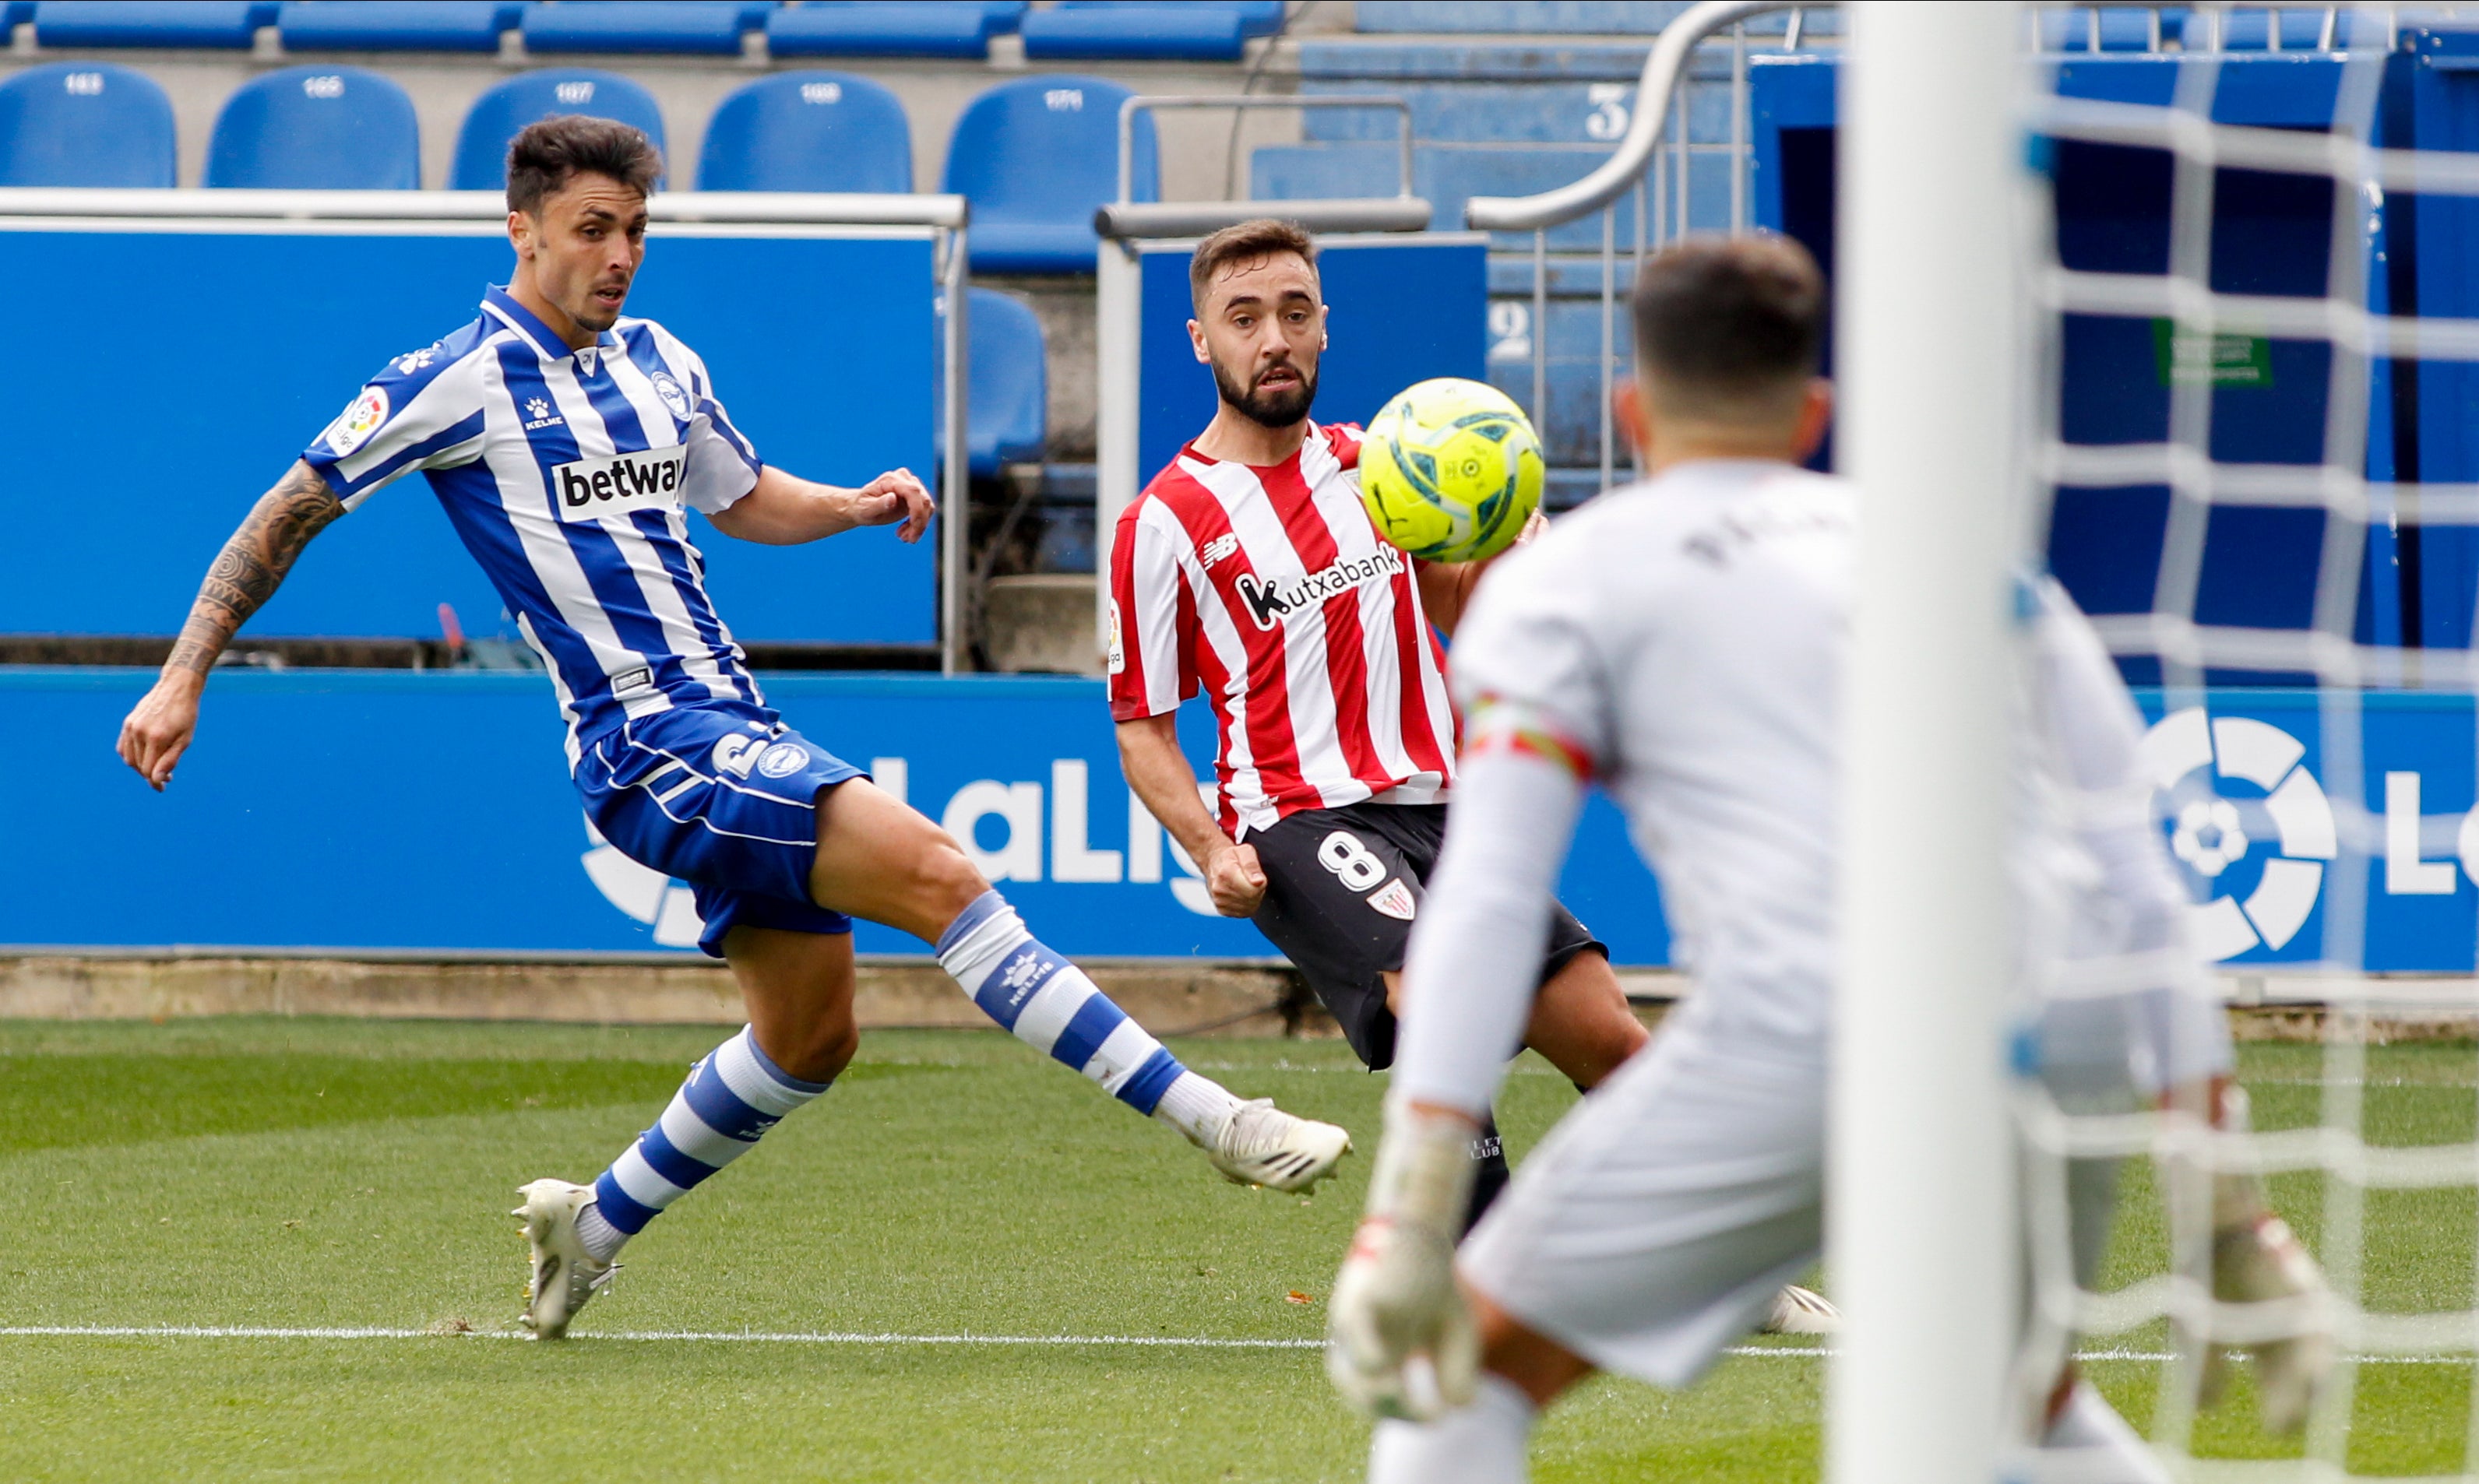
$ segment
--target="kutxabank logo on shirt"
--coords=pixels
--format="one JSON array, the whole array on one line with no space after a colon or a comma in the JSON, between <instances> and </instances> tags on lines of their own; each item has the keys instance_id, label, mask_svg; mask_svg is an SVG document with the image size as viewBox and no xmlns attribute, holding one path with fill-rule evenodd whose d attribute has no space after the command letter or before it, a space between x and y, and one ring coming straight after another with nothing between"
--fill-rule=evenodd
<instances>
[{"instance_id":1,"label":"kutxabank logo on shirt","mask_svg":"<svg viewBox=\"0 0 2479 1484\"><path fill-rule=\"evenodd\" d=\"M1324 567L1294 579L1268 579L1242 572L1234 585L1256 626L1268 631L1291 613L1356 590L1370 583L1388 580L1405 570L1403 554L1393 546L1383 546L1366 557L1342 558Z\"/></svg>"}]
</instances>

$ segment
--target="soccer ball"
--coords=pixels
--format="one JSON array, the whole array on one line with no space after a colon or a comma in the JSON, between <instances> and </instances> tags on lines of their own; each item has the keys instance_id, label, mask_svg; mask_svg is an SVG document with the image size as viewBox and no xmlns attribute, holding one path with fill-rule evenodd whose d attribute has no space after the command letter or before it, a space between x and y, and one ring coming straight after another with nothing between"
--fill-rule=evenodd
<instances>
[{"instance_id":1,"label":"soccer ball","mask_svg":"<svg viewBox=\"0 0 2479 1484\"><path fill-rule=\"evenodd\" d=\"M1361 496L1380 536L1417 559L1462 563L1490 557L1511 545L1538 506L1546 472L1538 435L1520 407L1501 390L1482 383L1453 377L1419 382L1393 397L1367 426L1359 460Z\"/></svg>"}]
</instances>

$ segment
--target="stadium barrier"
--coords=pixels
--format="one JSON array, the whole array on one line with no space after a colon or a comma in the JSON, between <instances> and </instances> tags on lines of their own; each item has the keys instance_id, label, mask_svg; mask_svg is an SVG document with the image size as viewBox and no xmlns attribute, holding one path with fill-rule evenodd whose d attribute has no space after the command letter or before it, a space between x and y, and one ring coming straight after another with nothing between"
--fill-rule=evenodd
<instances>
[{"instance_id":1,"label":"stadium barrier","mask_svg":"<svg viewBox=\"0 0 2479 1484\"><path fill-rule=\"evenodd\" d=\"M40 781L13 807L0 870L0 944L121 949L202 946L295 951L601 954L696 951L691 893L593 838L567 779L554 698L539 674L225 669L210 685L197 743L164 795L153 794L112 751L120 719L152 680L147 671L0 667L0 713L18 719L0 736L0 776ZM957 836L1055 947L1077 955L1232 961L1274 957L1251 924L1216 917L1183 854L1128 796L1101 683L1067 677L961 677L799 673L764 676L770 700L819 745L840 749ZM1606 805L1596 806L1570 871L1571 902L1625 964L1659 965L1669 956L1652 885ZM926 945L891 930L863 923L855 945L863 953L923 955ZM1211 738L1187 738L1201 763Z\"/></svg>"},{"instance_id":2,"label":"stadium barrier","mask_svg":"<svg viewBox=\"0 0 2479 1484\"><path fill-rule=\"evenodd\" d=\"M25 379L0 419L11 445L19 501L20 578L0 594L0 633L166 634L176 631L201 573L241 515L371 373L472 318L483 286L508 277L504 201L498 192L0 189L0 266L17 343L43 346L43 375ZM963 299L965 202L959 197L668 192L653 198L652 242L629 309L666 323L704 357L723 401L764 456L806 476L854 485L901 465L964 488L964 315L940 310ZM961 571L961 521L916 547L869 538L790 549L703 540L712 587L744 641L796 643L945 646L952 671L960 625L942 621L940 568ZM252 635L333 638L430 635L444 602L478 636L499 628L500 604L422 487L386 490L322 539L251 628ZM933 335L947 336L945 425L933 424ZM84 498L101 484L119 499Z\"/></svg>"}]
</instances>

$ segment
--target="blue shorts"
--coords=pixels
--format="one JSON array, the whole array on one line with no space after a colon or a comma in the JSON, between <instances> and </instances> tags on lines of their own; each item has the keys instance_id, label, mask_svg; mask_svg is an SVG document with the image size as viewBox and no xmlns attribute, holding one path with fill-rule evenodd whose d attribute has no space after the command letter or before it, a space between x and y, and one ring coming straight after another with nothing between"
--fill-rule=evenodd
<instances>
[{"instance_id":1,"label":"blue shorts","mask_svg":"<svg viewBox=\"0 0 2479 1484\"><path fill-rule=\"evenodd\" d=\"M636 862L691 884L703 927L700 948L720 958L726 930L736 924L819 934L847 934L853 929L850 917L816 906L808 892L818 835L816 802L819 791L867 774L792 731L769 711L679 708L633 719L585 745L574 776L588 817L603 838Z\"/></svg>"}]
</instances>

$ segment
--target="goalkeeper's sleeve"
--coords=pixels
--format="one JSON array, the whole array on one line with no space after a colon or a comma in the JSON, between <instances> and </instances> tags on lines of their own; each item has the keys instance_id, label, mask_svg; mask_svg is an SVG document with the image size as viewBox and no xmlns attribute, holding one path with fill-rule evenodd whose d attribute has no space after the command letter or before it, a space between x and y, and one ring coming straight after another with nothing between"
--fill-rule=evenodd
<instances>
[{"instance_id":1,"label":"goalkeeper's sleeve","mask_svg":"<svg viewBox=\"0 0 2479 1484\"><path fill-rule=\"evenodd\" d=\"M1392 1081L1394 1098L1437 1104L1483 1118L1504 1074L1508 1048L1521 1045L1539 979L1555 883L1583 801L1585 784L1565 759L1492 740L1485 732L1469 748L1456 783L1450 828L1415 925L1403 982L1397 1059Z\"/></svg>"}]
</instances>

